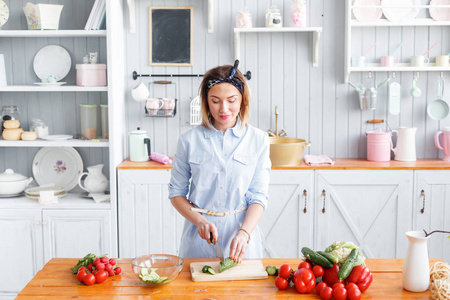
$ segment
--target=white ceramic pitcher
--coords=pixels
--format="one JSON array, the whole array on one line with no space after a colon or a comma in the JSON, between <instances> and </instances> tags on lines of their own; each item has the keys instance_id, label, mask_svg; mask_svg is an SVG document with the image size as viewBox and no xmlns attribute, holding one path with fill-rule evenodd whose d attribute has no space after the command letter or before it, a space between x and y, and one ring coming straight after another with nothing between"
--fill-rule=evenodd
<instances>
[{"instance_id":1,"label":"white ceramic pitcher","mask_svg":"<svg viewBox=\"0 0 450 300\"><path fill-rule=\"evenodd\" d=\"M396 148L390 148L394 153L394 159L400 161L416 161L416 153L415 136L417 129L416 127L399 127L398 131L396 130L392 130L392 134L397 133L397 139Z\"/></svg>"},{"instance_id":2,"label":"white ceramic pitcher","mask_svg":"<svg viewBox=\"0 0 450 300\"><path fill-rule=\"evenodd\" d=\"M84 190L90 193L104 193L108 185L108 181L106 177L102 172L103 164L99 164L92 166L88 167L88 173L85 172L80 175L78 181L78 185ZM84 187L81 181L83 176L88 175L84 181Z\"/></svg>"},{"instance_id":3,"label":"white ceramic pitcher","mask_svg":"<svg viewBox=\"0 0 450 300\"><path fill-rule=\"evenodd\" d=\"M422 292L427 290L429 285L430 275L427 242L428 238L423 231L408 231L406 234L409 244L403 268L402 279L403 288L412 292Z\"/></svg>"}]
</instances>

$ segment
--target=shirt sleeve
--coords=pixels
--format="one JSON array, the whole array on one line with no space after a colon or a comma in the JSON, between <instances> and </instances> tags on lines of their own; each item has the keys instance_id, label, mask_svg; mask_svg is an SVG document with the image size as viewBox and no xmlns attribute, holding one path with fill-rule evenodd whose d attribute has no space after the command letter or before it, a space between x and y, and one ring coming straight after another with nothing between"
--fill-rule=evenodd
<instances>
[{"instance_id":1,"label":"shirt sleeve","mask_svg":"<svg viewBox=\"0 0 450 300\"><path fill-rule=\"evenodd\" d=\"M189 190L189 183L191 176L191 171L190 166L188 162L188 154L186 142L181 136L177 146L177 151L174 156L173 163L173 167L171 173L171 177L169 185L169 199L178 196L182 196L187 197Z\"/></svg>"},{"instance_id":2,"label":"shirt sleeve","mask_svg":"<svg viewBox=\"0 0 450 300\"><path fill-rule=\"evenodd\" d=\"M270 154L270 146L269 137L265 134L262 150L259 155L256 168L255 173L249 187L249 189L245 196L247 204L248 205L255 203L260 204L265 209L267 208L269 196L268 194L268 190L270 178L271 162L269 152Z\"/></svg>"}]
</instances>

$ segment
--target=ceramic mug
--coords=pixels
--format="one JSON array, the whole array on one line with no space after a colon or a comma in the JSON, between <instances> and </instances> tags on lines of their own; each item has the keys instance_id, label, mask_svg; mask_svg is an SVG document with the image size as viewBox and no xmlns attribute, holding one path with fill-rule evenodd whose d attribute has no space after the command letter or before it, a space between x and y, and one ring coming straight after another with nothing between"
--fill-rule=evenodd
<instances>
[{"instance_id":1,"label":"ceramic mug","mask_svg":"<svg viewBox=\"0 0 450 300\"><path fill-rule=\"evenodd\" d=\"M398 63L399 62L398 58L396 58L393 56L381 56L381 66L384 67L392 67Z\"/></svg>"},{"instance_id":2,"label":"ceramic mug","mask_svg":"<svg viewBox=\"0 0 450 300\"><path fill-rule=\"evenodd\" d=\"M133 87L131 93L134 100L139 102L147 100L147 99L149 96L149 91L146 85L142 82L139 83Z\"/></svg>"},{"instance_id":3,"label":"ceramic mug","mask_svg":"<svg viewBox=\"0 0 450 300\"><path fill-rule=\"evenodd\" d=\"M351 58L351 66L354 67L363 67L367 66L368 63L370 63L370 58L369 58L365 56L355 56Z\"/></svg>"},{"instance_id":4,"label":"ceramic mug","mask_svg":"<svg viewBox=\"0 0 450 300\"><path fill-rule=\"evenodd\" d=\"M162 100L158 98L149 98L146 102L146 108L148 112L148 114L152 115L156 115L158 112L158 110L162 108L164 104Z\"/></svg>"},{"instance_id":5,"label":"ceramic mug","mask_svg":"<svg viewBox=\"0 0 450 300\"><path fill-rule=\"evenodd\" d=\"M175 106L175 99L171 98L164 98L162 99L163 103L163 106L162 106L165 115L171 115L173 113Z\"/></svg>"},{"instance_id":6,"label":"ceramic mug","mask_svg":"<svg viewBox=\"0 0 450 300\"><path fill-rule=\"evenodd\" d=\"M449 65L449 55L440 55L442 56L437 56L436 59L436 66L444 67L448 67Z\"/></svg>"},{"instance_id":7,"label":"ceramic mug","mask_svg":"<svg viewBox=\"0 0 450 300\"><path fill-rule=\"evenodd\" d=\"M412 56L411 59L411 66L416 67L423 67L424 65L429 63L429 58L422 55L418 56Z\"/></svg>"}]
</instances>

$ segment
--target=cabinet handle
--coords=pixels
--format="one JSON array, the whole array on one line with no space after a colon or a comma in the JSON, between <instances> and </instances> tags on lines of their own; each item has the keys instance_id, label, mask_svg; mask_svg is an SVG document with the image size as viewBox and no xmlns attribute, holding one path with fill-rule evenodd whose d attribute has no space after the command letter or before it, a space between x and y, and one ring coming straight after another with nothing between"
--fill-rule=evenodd
<instances>
[{"instance_id":1,"label":"cabinet handle","mask_svg":"<svg viewBox=\"0 0 450 300\"><path fill-rule=\"evenodd\" d=\"M47 221L43 221L42 224L43 226L47 225Z\"/></svg>"},{"instance_id":2,"label":"cabinet handle","mask_svg":"<svg viewBox=\"0 0 450 300\"><path fill-rule=\"evenodd\" d=\"M42 223L38 220L36 220L35 223L35 225L40 225Z\"/></svg>"},{"instance_id":3,"label":"cabinet handle","mask_svg":"<svg viewBox=\"0 0 450 300\"><path fill-rule=\"evenodd\" d=\"M425 194L424 190L421 190L421 196L423 200L423 206L421 210L420 209L421 214L423 214L425 210Z\"/></svg>"},{"instance_id":4,"label":"cabinet handle","mask_svg":"<svg viewBox=\"0 0 450 300\"><path fill-rule=\"evenodd\" d=\"M306 188L303 192L304 197L305 199L303 212L306 214L307 212L307 193Z\"/></svg>"},{"instance_id":5,"label":"cabinet handle","mask_svg":"<svg viewBox=\"0 0 450 300\"><path fill-rule=\"evenodd\" d=\"M322 192L323 200L323 204L322 213L325 213L326 210L325 209L326 193L326 192L324 189Z\"/></svg>"}]
</instances>

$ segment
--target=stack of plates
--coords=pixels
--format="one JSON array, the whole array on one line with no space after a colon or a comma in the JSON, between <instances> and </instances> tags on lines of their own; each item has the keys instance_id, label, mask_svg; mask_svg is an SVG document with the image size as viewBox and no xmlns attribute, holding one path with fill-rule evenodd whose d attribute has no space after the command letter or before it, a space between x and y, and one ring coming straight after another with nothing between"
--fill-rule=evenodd
<instances>
[{"instance_id":1,"label":"stack of plates","mask_svg":"<svg viewBox=\"0 0 450 300\"><path fill-rule=\"evenodd\" d=\"M25 193L26 197L35 200L39 200L41 190L42 191L54 191L54 196L56 196L59 198L63 197L68 194L67 193L67 192L63 186L55 186L51 187L36 187L30 188L25 190Z\"/></svg>"}]
</instances>

